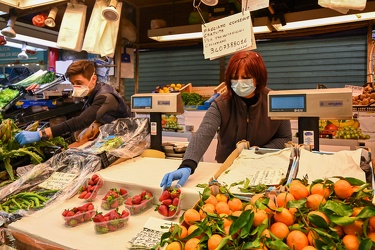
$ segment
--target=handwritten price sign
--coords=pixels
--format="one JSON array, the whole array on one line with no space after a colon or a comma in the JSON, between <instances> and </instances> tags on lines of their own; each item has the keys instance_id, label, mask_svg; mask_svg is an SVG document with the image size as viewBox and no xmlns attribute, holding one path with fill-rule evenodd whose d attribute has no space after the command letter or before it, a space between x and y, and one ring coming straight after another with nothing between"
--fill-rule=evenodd
<instances>
[{"instance_id":1,"label":"handwritten price sign","mask_svg":"<svg viewBox=\"0 0 375 250\"><path fill-rule=\"evenodd\" d=\"M38 186L46 189L57 190L59 190L63 189L67 186L75 179L77 175L75 174L65 173L59 172L55 172L46 180Z\"/></svg>"}]
</instances>

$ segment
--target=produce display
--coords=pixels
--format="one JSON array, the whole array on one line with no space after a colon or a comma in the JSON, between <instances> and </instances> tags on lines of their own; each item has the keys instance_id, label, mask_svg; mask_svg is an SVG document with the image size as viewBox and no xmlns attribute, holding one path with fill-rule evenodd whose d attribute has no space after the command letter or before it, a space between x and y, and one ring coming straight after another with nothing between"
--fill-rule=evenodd
<instances>
[{"instance_id":1,"label":"produce display","mask_svg":"<svg viewBox=\"0 0 375 250\"><path fill-rule=\"evenodd\" d=\"M155 209L160 214L166 218L172 218L176 217L179 213L181 209L180 205L182 197L181 190L180 188L168 187L170 188L165 189L160 196L159 199L160 204L157 205Z\"/></svg>"},{"instance_id":2,"label":"produce display","mask_svg":"<svg viewBox=\"0 0 375 250\"><path fill-rule=\"evenodd\" d=\"M123 204L128 195L128 191L126 189L122 188L116 189L117 188L112 188L106 193L102 199L101 208L105 210L115 209L116 208Z\"/></svg>"},{"instance_id":3,"label":"produce display","mask_svg":"<svg viewBox=\"0 0 375 250\"><path fill-rule=\"evenodd\" d=\"M0 110L4 108L7 105L15 98L20 94L20 91L16 89L8 88L4 88L6 89L0 89Z\"/></svg>"},{"instance_id":4,"label":"produce display","mask_svg":"<svg viewBox=\"0 0 375 250\"><path fill-rule=\"evenodd\" d=\"M21 131L14 122L10 119L6 119L1 121L0 128L0 167L2 167L1 163L2 161L4 169L8 173L10 181L15 179L12 164L12 160L16 160L22 157L29 157L31 163L35 164L39 164L45 160L45 156L43 152L43 147L51 147L60 146L66 149L68 145L62 137L56 137L52 138L47 141L40 141L22 146L17 142L16 142L14 138L17 133ZM36 131L38 125L38 121L29 126L26 130L32 131Z\"/></svg>"},{"instance_id":5,"label":"produce display","mask_svg":"<svg viewBox=\"0 0 375 250\"><path fill-rule=\"evenodd\" d=\"M119 229L123 228L129 219L130 215L130 212L126 209L122 210L120 213L118 209L114 209L105 214L100 213L102 212L97 212L93 218L92 220L94 221L95 225L95 231L100 234L108 233L109 232L116 231Z\"/></svg>"},{"instance_id":6,"label":"produce display","mask_svg":"<svg viewBox=\"0 0 375 250\"><path fill-rule=\"evenodd\" d=\"M48 201L50 196L56 193L58 191L56 190L44 190L46 191L35 192L31 191L27 192L21 192L17 194L9 196L5 201L0 204L0 210L4 211L8 213L12 213L17 211L20 210L35 210L43 208L44 206Z\"/></svg>"},{"instance_id":7,"label":"produce display","mask_svg":"<svg viewBox=\"0 0 375 250\"><path fill-rule=\"evenodd\" d=\"M17 87L22 87L26 88L33 84L41 85L47 83L49 83L55 80L56 79L55 75L52 71L42 70L38 70L38 71L34 73L28 77L14 84L12 84L12 86Z\"/></svg>"},{"instance_id":8,"label":"produce display","mask_svg":"<svg viewBox=\"0 0 375 250\"><path fill-rule=\"evenodd\" d=\"M352 104L355 105L359 105L359 106L363 105L365 106L370 105L375 103L375 92L371 84L368 84L364 87L363 92L363 93L357 96L353 96L352 99Z\"/></svg>"},{"instance_id":9,"label":"produce display","mask_svg":"<svg viewBox=\"0 0 375 250\"><path fill-rule=\"evenodd\" d=\"M371 249L375 240L375 206L372 202L373 196L371 188L369 184L354 178L336 176L334 181L327 179L317 179L308 184L306 179L301 180L295 179L283 189L253 195L251 198L237 197L230 193L225 186L221 186L217 189L210 187L205 188L199 200L194 208L187 209L180 218L180 225L172 224L169 231L163 234L159 245L163 246L167 243L166 250L179 249L189 250L194 249L271 249L284 250L293 249L297 250L306 249Z\"/></svg>"},{"instance_id":10,"label":"produce display","mask_svg":"<svg viewBox=\"0 0 375 250\"><path fill-rule=\"evenodd\" d=\"M74 227L84 222L91 221L92 217L96 214L94 205L90 202L87 203L80 206L69 209L65 209L62 213L63 218L65 222L65 225L72 227Z\"/></svg>"},{"instance_id":11,"label":"produce display","mask_svg":"<svg viewBox=\"0 0 375 250\"><path fill-rule=\"evenodd\" d=\"M153 204L153 194L147 190L143 190L142 192L131 197L128 197L125 201L125 207L129 210L131 215L139 214L145 211L150 208Z\"/></svg>"},{"instance_id":12,"label":"produce display","mask_svg":"<svg viewBox=\"0 0 375 250\"><path fill-rule=\"evenodd\" d=\"M176 116L176 115L167 114L163 114L162 117L162 129L168 131L173 131L175 132L183 130L183 126L182 128L178 123L178 119Z\"/></svg>"},{"instance_id":13,"label":"produce display","mask_svg":"<svg viewBox=\"0 0 375 250\"><path fill-rule=\"evenodd\" d=\"M360 124L358 120L356 119L351 119L349 120L320 120L320 123L319 128L321 133L326 134L331 134L334 138L345 139L369 139L370 135L364 134L360 128Z\"/></svg>"},{"instance_id":14,"label":"produce display","mask_svg":"<svg viewBox=\"0 0 375 250\"><path fill-rule=\"evenodd\" d=\"M100 188L102 188L102 187L104 183L103 179L97 174L93 174L86 182L84 185L79 188L79 193L78 198L83 199L90 202L95 200L95 199Z\"/></svg>"},{"instance_id":15,"label":"produce display","mask_svg":"<svg viewBox=\"0 0 375 250\"><path fill-rule=\"evenodd\" d=\"M182 92L181 95L182 101L185 106L194 105L203 105L204 103L208 98L204 98L199 94L198 93L194 93Z\"/></svg>"},{"instance_id":16,"label":"produce display","mask_svg":"<svg viewBox=\"0 0 375 250\"><path fill-rule=\"evenodd\" d=\"M179 90L186 84L176 83L170 83L172 84L167 84L163 86L157 86L153 92L158 93L166 93L175 92L179 92Z\"/></svg>"}]
</instances>

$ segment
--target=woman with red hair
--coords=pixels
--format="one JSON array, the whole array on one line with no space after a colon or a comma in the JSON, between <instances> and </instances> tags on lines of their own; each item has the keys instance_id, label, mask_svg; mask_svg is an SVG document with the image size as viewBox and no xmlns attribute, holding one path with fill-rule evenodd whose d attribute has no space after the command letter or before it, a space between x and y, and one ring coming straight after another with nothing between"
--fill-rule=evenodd
<instances>
[{"instance_id":1,"label":"woman with red hair","mask_svg":"<svg viewBox=\"0 0 375 250\"><path fill-rule=\"evenodd\" d=\"M174 180L178 180L177 185L183 185L196 168L199 161L207 149L217 132L218 143L216 151L216 160L220 163L224 162L229 155L236 147L236 143L242 140L249 141L251 146L280 149L284 148L284 144L292 140L291 126L289 120L271 120L268 116L268 112L267 95L270 90L267 86L267 70L260 54L252 51L240 51L233 55L228 64L225 75L225 82L227 89L225 93L216 98L207 111L199 128L189 143L182 162L178 169L169 173L164 176L160 185L162 187L169 187Z\"/></svg>"}]
</instances>

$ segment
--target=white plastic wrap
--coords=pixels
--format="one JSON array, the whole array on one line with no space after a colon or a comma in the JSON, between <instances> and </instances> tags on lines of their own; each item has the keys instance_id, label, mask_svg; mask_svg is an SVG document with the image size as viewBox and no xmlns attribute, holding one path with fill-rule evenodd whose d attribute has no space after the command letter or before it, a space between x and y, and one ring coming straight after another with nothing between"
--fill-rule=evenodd
<instances>
[{"instance_id":1,"label":"white plastic wrap","mask_svg":"<svg viewBox=\"0 0 375 250\"><path fill-rule=\"evenodd\" d=\"M366 6L366 0L319 0L318 3L319 5L323 7L332 9L337 11L343 14L345 14L350 10L348 9L359 10L363 10Z\"/></svg>"},{"instance_id":2,"label":"white plastic wrap","mask_svg":"<svg viewBox=\"0 0 375 250\"><path fill-rule=\"evenodd\" d=\"M149 122L148 118L121 118L110 124L102 125L99 129L100 133L96 140L89 146L84 149L89 152L95 154L100 154L104 152L111 155L121 158L132 158L138 156L146 149L150 146Z\"/></svg>"}]
</instances>

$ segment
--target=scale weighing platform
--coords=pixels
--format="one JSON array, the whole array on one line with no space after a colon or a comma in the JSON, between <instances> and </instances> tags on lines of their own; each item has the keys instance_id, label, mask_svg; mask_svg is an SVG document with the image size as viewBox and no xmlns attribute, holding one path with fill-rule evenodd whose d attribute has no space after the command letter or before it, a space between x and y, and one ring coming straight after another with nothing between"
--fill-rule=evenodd
<instances>
[{"instance_id":1,"label":"scale weighing platform","mask_svg":"<svg viewBox=\"0 0 375 250\"><path fill-rule=\"evenodd\" d=\"M181 95L178 91L177 93L141 93L135 94L131 96L131 111L138 113L150 113L151 137L151 148L157 150L162 151L162 113L173 114L180 114L184 113L184 106L182 100Z\"/></svg>"},{"instance_id":2,"label":"scale weighing platform","mask_svg":"<svg viewBox=\"0 0 375 250\"><path fill-rule=\"evenodd\" d=\"M314 151L319 151L319 119L352 119L352 89L348 88L333 88L329 89L316 89L294 90L270 91L268 95L268 116L272 119L286 119L290 120L294 119L298 119L298 143L301 144L311 145Z\"/></svg>"}]
</instances>

